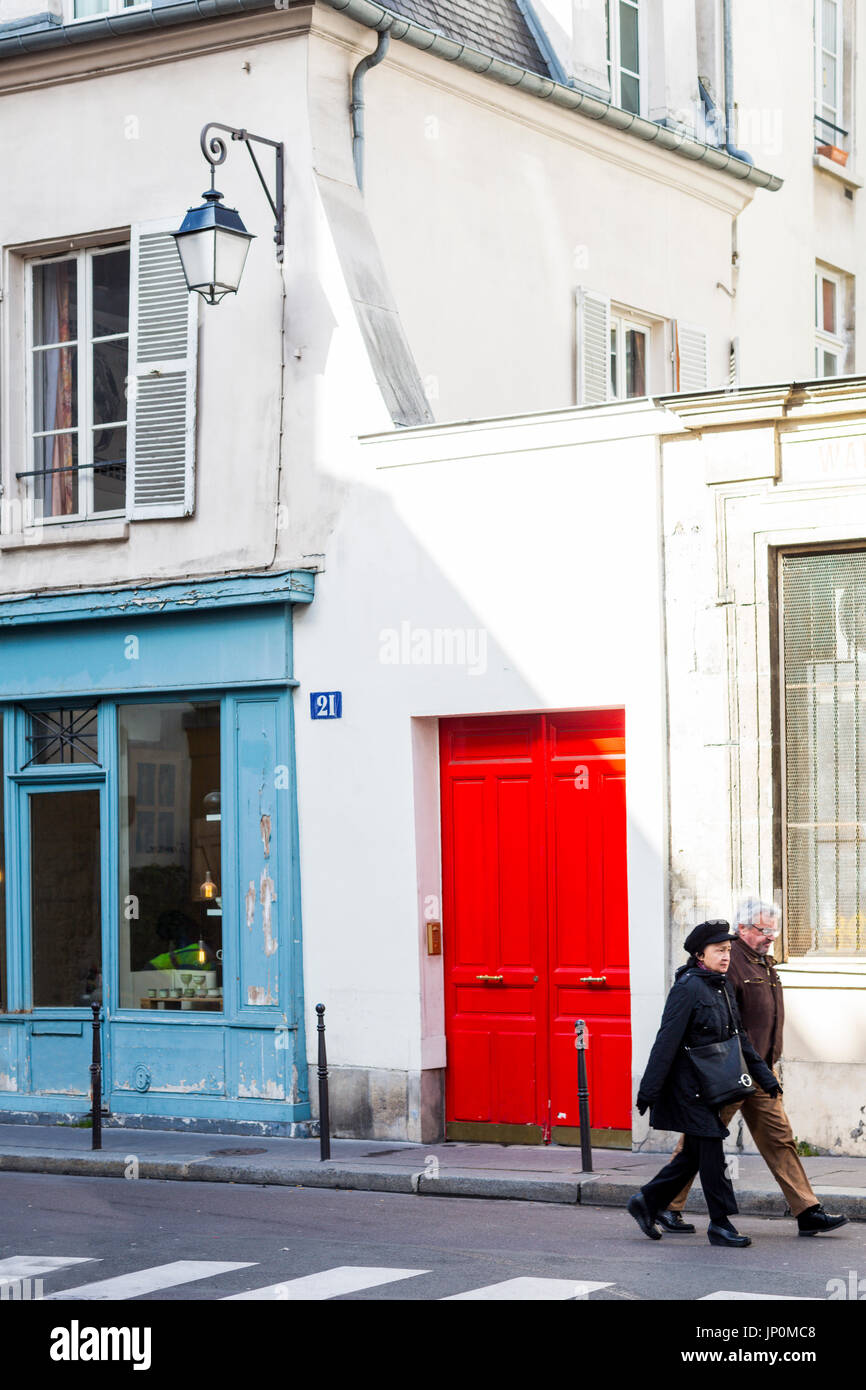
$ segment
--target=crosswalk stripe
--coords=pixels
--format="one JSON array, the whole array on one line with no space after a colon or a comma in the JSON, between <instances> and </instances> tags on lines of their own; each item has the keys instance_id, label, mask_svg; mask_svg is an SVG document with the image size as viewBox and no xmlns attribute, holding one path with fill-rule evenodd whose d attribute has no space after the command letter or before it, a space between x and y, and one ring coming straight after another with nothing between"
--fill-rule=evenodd
<instances>
[{"instance_id":1,"label":"crosswalk stripe","mask_svg":"<svg viewBox=\"0 0 866 1390\"><path fill-rule=\"evenodd\" d=\"M76 1264L89 1262L91 1257L14 1256L0 1259L0 1283L5 1283L20 1279L33 1278Z\"/></svg>"},{"instance_id":2,"label":"crosswalk stripe","mask_svg":"<svg viewBox=\"0 0 866 1390\"><path fill-rule=\"evenodd\" d=\"M323 1300L428 1273L428 1270L341 1266L314 1274L228 1296L222 1301L243 1300Z\"/></svg>"},{"instance_id":3,"label":"crosswalk stripe","mask_svg":"<svg viewBox=\"0 0 866 1390\"><path fill-rule=\"evenodd\" d=\"M519 1300L528 1301L551 1300L571 1300L586 1297L593 1291L611 1287L611 1283L548 1278L518 1277L470 1290L466 1292L449 1296L441 1301L470 1300Z\"/></svg>"},{"instance_id":4,"label":"crosswalk stripe","mask_svg":"<svg viewBox=\"0 0 866 1390\"><path fill-rule=\"evenodd\" d=\"M178 1285L208 1278L238 1269L251 1267L256 1262L229 1262L181 1260L78 1286L50 1295L49 1299L60 1300L80 1299L93 1300L124 1300Z\"/></svg>"},{"instance_id":5,"label":"crosswalk stripe","mask_svg":"<svg viewBox=\"0 0 866 1390\"><path fill-rule=\"evenodd\" d=\"M703 1296L695 1301L749 1300L748 1301L760 1300L781 1301L820 1301L820 1300L805 1296L791 1296L762 1293L755 1293L740 1291L719 1290Z\"/></svg>"}]
</instances>

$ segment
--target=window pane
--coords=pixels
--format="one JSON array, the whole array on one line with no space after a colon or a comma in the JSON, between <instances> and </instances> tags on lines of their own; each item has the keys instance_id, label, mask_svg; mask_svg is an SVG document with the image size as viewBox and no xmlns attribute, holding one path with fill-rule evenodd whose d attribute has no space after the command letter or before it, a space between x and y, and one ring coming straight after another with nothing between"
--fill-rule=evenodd
<instances>
[{"instance_id":1,"label":"window pane","mask_svg":"<svg viewBox=\"0 0 866 1390\"><path fill-rule=\"evenodd\" d=\"M38 345L74 341L77 337L77 262L73 259L45 264L36 264L33 268L33 344Z\"/></svg>"},{"instance_id":2,"label":"window pane","mask_svg":"<svg viewBox=\"0 0 866 1390\"><path fill-rule=\"evenodd\" d=\"M98 714L95 706L71 708L57 708L33 711L29 718L27 766L34 764L98 763Z\"/></svg>"},{"instance_id":3,"label":"window pane","mask_svg":"<svg viewBox=\"0 0 866 1390\"><path fill-rule=\"evenodd\" d=\"M638 12L637 7L624 0L620 0L619 9L621 67L635 74L639 72L639 57Z\"/></svg>"},{"instance_id":4,"label":"window pane","mask_svg":"<svg viewBox=\"0 0 866 1390\"><path fill-rule=\"evenodd\" d=\"M617 350L618 334L618 327L615 323L611 325L610 336L610 363L611 395L615 400L619 393L618 384Z\"/></svg>"},{"instance_id":5,"label":"window pane","mask_svg":"<svg viewBox=\"0 0 866 1390\"><path fill-rule=\"evenodd\" d=\"M866 755L863 750L866 697L866 554L861 552L784 557L782 564L783 652L785 689L786 895L790 955L866 952Z\"/></svg>"},{"instance_id":6,"label":"window pane","mask_svg":"<svg viewBox=\"0 0 866 1390\"><path fill-rule=\"evenodd\" d=\"M33 794L30 798L30 829L32 970L34 1007L83 1006L102 1001L100 912L100 816L98 790Z\"/></svg>"},{"instance_id":7,"label":"window pane","mask_svg":"<svg viewBox=\"0 0 866 1390\"><path fill-rule=\"evenodd\" d=\"M129 326L129 274L130 254L128 248L114 252L92 255L91 262L93 309L93 337L127 333Z\"/></svg>"},{"instance_id":8,"label":"window pane","mask_svg":"<svg viewBox=\"0 0 866 1390\"><path fill-rule=\"evenodd\" d=\"M34 354L34 429L38 431L57 430L76 427L78 420L77 379L77 349L72 347L40 350Z\"/></svg>"},{"instance_id":9,"label":"window pane","mask_svg":"<svg viewBox=\"0 0 866 1390\"><path fill-rule=\"evenodd\" d=\"M831 53L837 53L837 7L833 0L823 0L822 39L822 47Z\"/></svg>"},{"instance_id":10,"label":"window pane","mask_svg":"<svg viewBox=\"0 0 866 1390\"><path fill-rule=\"evenodd\" d=\"M32 481L37 514L40 506L44 517L71 515L78 513L78 473L67 470L76 468L78 461L77 435L56 435L36 439L35 446L34 468L45 470L44 476L36 476Z\"/></svg>"},{"instance_id":11,"label":"window pane","mask_svg":"<svg viewBox=\"0 0 866 1390\"><path fill-rule=\"evenodd\" d=\"M838 374L838 358L835 354L825 351L823 354L823 377L830 377Z\"/></svg>"},{"instance_id":12,"label":"window pane","mask_svg":"<svg viewBox=\"0 0 866 1390\"><path fill-rule=\"evenodd\" d=\"M128 364L128 339L122 338L96 343L92 347L93 393L93 421L98 424L125 421L127 417L127 405L125 387Z\"/></svg>"},{"instance_id":13,"label":"window pane","mask_svg":"<svg viewBox=\"0 0 866 1390\"><path fill-rule=\"evenodd\" d=\"M628 329L626 333L626 397L642 396L646 394L646 354L647 334L640 330Z\"/></svg>"},{"instance_id":14,"label":"window pane","mask_svg":"<svg viewBox=\"0 0 866 1390\"><path fill-rule=\"evenodd\" d=\"M835 116L837 88L836 60L824 54L822 62L822 99L825 114L832 113L831 119ZM835 120L833 124L839 124Z\"/></svg>"},{"instance_id":15,"label":"window pane","mask_svg":"<svg viewBox=\"0 0 866 1390\"><path fill-rule=\"evenodd\" d=\"M634 114L640 114L640 102L639 83L637 79L622 73L620 81L620 105L622 109Z\"/></svg>"},{"instance_id":16,"label":"window pane","mask_svg":"<svg viewBox=\"0 0 866 1390\"><path fill-rule=\"evenodd\" d=\"M206 1011L222 1010L222 938L219 705L215 702L126 705L119 708L120 774L120 895L125 908L120 924L120 1003L122 1007Z\"/></svg>"},{"instance_id":17,"label":"window pane","mask_svg":"<svg viewBox=\"0 0 866 1390\"><path fill-rule=\"evenodd\" d=\"M822 303L823 317L822 326L825 332L836 334L837 330L836 297L836 284L832 281L823 277L822 282Z\"/></svg>"},{"instance_id":18,"label":"window pane","mask_svg":"<svg viewBox=\"0 0 866 1390\"><path fill-rule=\"evenodd\" d=\"M109 9L109 0L75 0L74 12L76 18L81 18L102 13L107 13Z\"/></svg>"},{"instance_id":19,"label":"window pane","mask_svg":"<svg viewBox=\"0 0 866 1390\"><path fill-rule=\"evenodd\" d=\"M93 469L94 511L99 512L124 509L126 499L126 463L127 431L125 425L111 429L96 430L93 435L94 463L102 465Z\"/></svg>"}]
</instances>

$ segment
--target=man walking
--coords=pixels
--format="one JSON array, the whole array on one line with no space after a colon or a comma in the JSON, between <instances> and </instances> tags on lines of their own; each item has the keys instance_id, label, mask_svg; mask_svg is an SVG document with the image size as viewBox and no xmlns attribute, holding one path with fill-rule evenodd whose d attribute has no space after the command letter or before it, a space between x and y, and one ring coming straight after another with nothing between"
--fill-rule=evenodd
<instances>
[{"instance_id":1,"label":"man walking","mask_svg":"<svg viewBox=\"0 0 866 1390\"><path fill-rule=\"evenodd\" d=\"M748 897L739 904L736 921L737 939L732 943L730 964L727 976L734 989L744 1027L756 1051L773 1070L782 1053L784 1010L782 988L769 947L780 931L780 914L776 905ZM809 1236L836 1229L848 1222L845 1216L826 1213L814 1194L796 1150L793 1134L780 1096L772 1098L758 1088L753 1096L720 1108L721 1123L727 1126L740 1108L757 1147L779 1185L798 1224L798 1235ZM658 1214L657 1221L667 1233L692 1233L695 1227L683 1221L681 1213L691 1186L690 1182L671 1203L669 1209ZM681 1136L675 1154L684 1142Z\"/></svg>"}]
</instances>

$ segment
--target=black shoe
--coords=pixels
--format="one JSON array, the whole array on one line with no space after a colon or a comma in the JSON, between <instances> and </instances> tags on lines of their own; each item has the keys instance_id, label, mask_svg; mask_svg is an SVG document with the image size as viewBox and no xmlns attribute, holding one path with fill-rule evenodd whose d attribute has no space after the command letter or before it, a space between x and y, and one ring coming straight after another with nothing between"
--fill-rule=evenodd
<instances>
[{"instance_id":1,"label":"black shoe","mask_svg":"<svg viewBox=\"0 0 866 1390\"><path fill-rule=\"evenodd\" d=\"M751 1239L747 1236L738 1234L732 1224L724 1227L712 1222L708 1225L708 1238L711 1245L718 1246L725 1246L744 1247L751 1245Z\"/></svg>"},{"instance_id":2,"label":"black shoe","mask_svg":"<svg viewBox=\"0 0 866 1390\"><path fill-rule=\"evenodd\" d=\"M837 1229L848 1223L848 1218L842 1215L828 1215L820 1204L819 1204L801 1213L797 1216L798 1234L802 1236L811 1236Z\"/></svg>"},{"instance_id":3,"label":"black shoe","mask_svg":"<svg viewBox=\"0 0 866 1390\"><path fill-rule=\"evenodd\" d=\"M657 1229L642 1192L639 1192L630 1198L627 1204L627 1209L648 1237L655 1240L661 1239L661 1232Z\"/></svg>"},{"instance_id":4,"label":"black shoe","mask_svg":"<svg viewBox=\"0 0 866 1390\"><path fill-rule=\"evenodd\" d=\"M684 1222L679 1211L666 1210L658 1213L656 1220L662 1227L664 1231L671 1233L695 1233L695 1225Z\"/></svg>"}]
</instances>

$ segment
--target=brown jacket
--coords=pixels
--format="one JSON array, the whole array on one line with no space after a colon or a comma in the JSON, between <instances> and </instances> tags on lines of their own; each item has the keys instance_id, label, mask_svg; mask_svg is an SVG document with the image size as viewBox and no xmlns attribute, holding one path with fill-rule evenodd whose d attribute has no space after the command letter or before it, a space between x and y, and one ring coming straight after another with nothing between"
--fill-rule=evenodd
<instances>
[{"instance_id":1,"label":"brown jacket","mask_svg":"<svg viewBox=\"0 0 866 1390\"><path fill-rule=\"evenodd\" d=\"M732 944L730 964L727 975L734 989L743 1024L756 1051L772 1067L782 1054L784 1014L783 992L772 955L763 956L751 950L739 936Z\"/></svg>"}]
</instances>

